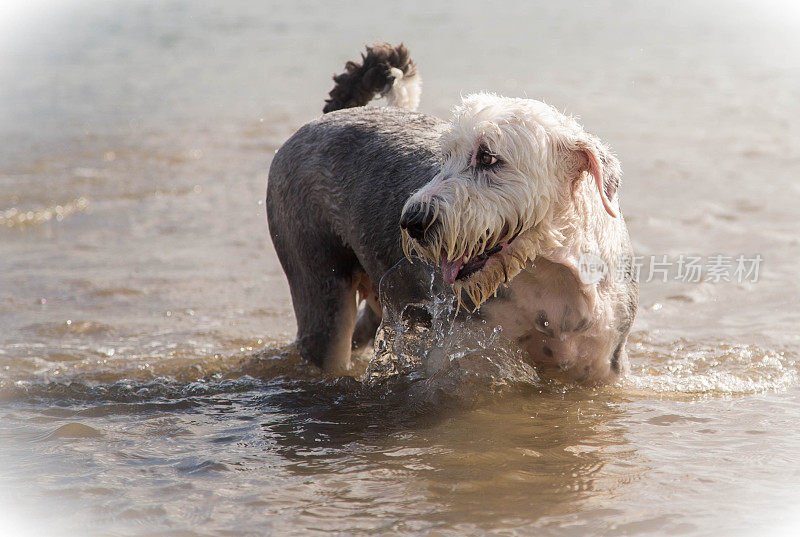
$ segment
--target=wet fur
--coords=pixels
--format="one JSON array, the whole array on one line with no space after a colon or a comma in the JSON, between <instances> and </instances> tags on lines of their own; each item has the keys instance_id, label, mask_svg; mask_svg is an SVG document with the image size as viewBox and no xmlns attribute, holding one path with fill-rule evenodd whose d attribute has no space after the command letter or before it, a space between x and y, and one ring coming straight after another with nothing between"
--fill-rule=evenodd
<instances>
[{"instance_id":1,"label":"wet fur","mask_svg":"<svg viewBox=\"0 0 800 537\"><path fill-rule=\"evenodd\" d=\"M403 206L410 195L429 181L439 168L438 141L447 124L440 119L396 108L373 107L347 109L327 114L303 127L284 144L276 154L270 168L267 193L267 213L271 238L289 282L298 326L298 347L302 355L329 370L348 366L355 322L356 291L363 274L367 276L374 290L384 273L403 257L398 223ZM371 330L373 336L379 320L373 316Z\"/></svg>"},{"instance_id":2,"label":"wet fur","mask_svg":"<svg viewBox=\"0 0 800 537\"><path fill-rule=\"evenodd\" d=\"M584 285L576 273L581 252L599 253L613 274L619 259L632 253L623 219L608 216L619 209L617 193L621 176L620 165L609 149L581 128L576 121L537 101L479 94L466 97L450 122L399 108L349 108L329 113L298 130L276 154L270 169L267 193L267 213L271 238L289 282L298 328L297 346L301 354L321 367L335 371L348 367L352 345L363 345L377 328L381 313L375 299L376 286L385 272L412 250L433 261L460 255L474 256L516 235L514 242L488 262L481 271L453 286L472 308L483 305L478 314L509 325L506 335L519 342L532 340L537 318L543 314L564 329L527 348L535 361L568 369L576 380L609 381L626 370L624 347L639 301L636 282L607 279L596 285ZM391 94L399 87L385 73L402 65L419 77L406 51L370 48L360 64L349 63L325 107L359 106L374 97L379 86ZM400 216L410 203L426 205L435 217L429 240L419 242L399 232ZM477 177L468 169L480 144L490 145L507 167ZM357 317L357 295L367 298L368 304ZM546 293L552 295L546 308L535 306ZM405 106L414 107L416 102L405 99ZM500 298L492 298L506 284Z\"/></svg>"}]
</instances>

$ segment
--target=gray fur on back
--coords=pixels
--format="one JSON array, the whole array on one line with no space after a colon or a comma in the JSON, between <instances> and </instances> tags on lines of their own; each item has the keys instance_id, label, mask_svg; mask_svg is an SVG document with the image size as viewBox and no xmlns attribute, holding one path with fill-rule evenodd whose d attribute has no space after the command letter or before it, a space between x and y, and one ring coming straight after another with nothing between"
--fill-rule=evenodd
<instances>
[{"instance_id":1,"label":"gray fur on back","mask_svg":"<svg viewBox=\"0 0 800 537\"><path fill-rule=\"evenodd\" d=\"M337 245L353 252L358 262L376 286L382 275L403 256L398 223L402 208L409 196L432 178L439 169L438 141L447 123L437 118L396 108L380 107L343 109L327 114L301 128L277 152L271 164L267 192L267 211L272 240L283 255L295 258L297 266L318 262L320 270L327 270L326 261L348 252L319 251L320 244L331 250Z\"/></svg>"}]
</instances>

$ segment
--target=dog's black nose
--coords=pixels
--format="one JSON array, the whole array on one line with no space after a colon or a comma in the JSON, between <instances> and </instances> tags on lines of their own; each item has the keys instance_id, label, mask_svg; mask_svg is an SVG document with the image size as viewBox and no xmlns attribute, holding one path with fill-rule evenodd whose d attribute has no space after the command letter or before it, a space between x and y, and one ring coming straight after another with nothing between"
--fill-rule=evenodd
<instances>
[{"instance_id":1,"label":"dog's black nose","mask_svg":"<svg viewBox=\"0 0 800 537\"><path fill-rule=\"evenodd\" d=\"M428 206L420 204L410 206L401 216L400 225L410 236L420 242L424 239L426 231L430 228L433 222L434 215L434 211L430 210Z\"/></svg>"}]
</instances>

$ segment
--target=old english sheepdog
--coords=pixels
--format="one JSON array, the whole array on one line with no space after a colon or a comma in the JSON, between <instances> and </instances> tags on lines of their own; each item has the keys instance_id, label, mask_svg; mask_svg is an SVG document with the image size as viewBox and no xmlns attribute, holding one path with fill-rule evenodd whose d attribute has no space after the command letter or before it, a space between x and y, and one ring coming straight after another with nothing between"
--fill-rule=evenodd
<instances>
[{"instance_id":1,"label":"old english sheepdog","mask_svg":"<svg viewBox=\"0 0 800 537\"><path fill-rule=\"evenodd\" d=\"M626 261L632 258L630 239L619 208L620 163L607 146L580 126L576 120L539 101L482 93L465 96L449 122L417 112L422 82L406 47L380 44L368 48L360 63L348 62L325 104L323 116L299 129L276 153L270 168L267 192L267 214L271 238L289 282L297 324L297 347L302 356L329 371L348 368L352 350L373 339L382 315L376 288L383 275L406 255L415 254L437 265L463 306L489 322L503 326L503 334L520 346L541 369L558 368L576 381L611 382L628 369L625 345L638 305L638 287ZM387 97L390 107L364 106L377 95ZM587 270L587 258L595 264L600 270Z\"/></svg>"}]
</instances>

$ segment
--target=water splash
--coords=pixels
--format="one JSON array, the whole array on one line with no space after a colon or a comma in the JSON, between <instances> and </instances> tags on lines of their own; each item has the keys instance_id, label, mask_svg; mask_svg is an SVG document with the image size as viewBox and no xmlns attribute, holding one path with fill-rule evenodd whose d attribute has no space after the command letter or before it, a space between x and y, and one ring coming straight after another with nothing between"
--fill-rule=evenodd
<instances>
[{"instance_id":1,"label":"water splash","mask_svg":"<svg viewBox=\"0 0 800 537\"><path fill-rule=\"evenodd\" d=\"M657 393L690 396L730 396L782 391L800 383L800 367L796 352L789 350L772 350L749 344L735 344L719 342L694 342L682 339L676 341L662 342L645 333L636 333L628 345L634 371L624 381L625 386L632 391L647 394Z\"/></svg>"},{"instance_id":2,"label":"water splash","mask_svg":"<svg viewBox=\"0 0 800 537\"><path fill-rule=\"evenodd\" d=\"M403 259L382 277L379 289L384 318L376 335L373 356L364 376L364 384L373 387L394 377L403 376L416 383L411 390L415 397L427 399L445 396L473 400L478 396L492 393L512 387L537 385L539 381L536 371L525 360L522 351L502 336L502 327L487 324L484 320L457 311L456 297L437 271L420 260L411 261Z\"/></svg>"},{"instance_id":3,"label":"water splash","mask_svg":"<svg viewBox=\"0 0 800 537\"><path fill-rule=\"evenodd\" d=\"M364 376L365 384L373 385L393 375L408 375L421 370L431 354L436 354L452 331L456 313L455 295L444 284L441 278L421 261L412 263L405 259L392 268L382 279L379 286L380 300L383 307L383 319L375 338L373 357Z\"/></svg>"},{"instance_id":4,"label":"water splash","mask_svg":"<svg viewBox=\"0 0 800 537\"><path fill-rule=\"evenodd\" d=\"M471 400L514 386L541 386L537 373L527 362L524 353L502 334L502 327L489 325L478 317L456 311L456 299L437 271L420 260L403 260L386 273L379 286L384 318L376 336L373 356L363 380L366 386L375 387L391 379L403 378L412 383L408 393L425 400L445 396ZM784 390L800 383L800 366L795 352L788 350L769 350L758 346L715 342L692 342L687 340L659 342L639 331L630 338L629 347L634 369L620 386L626 393L683 397L740 395Z\"/></svg>"}]
</instances>

